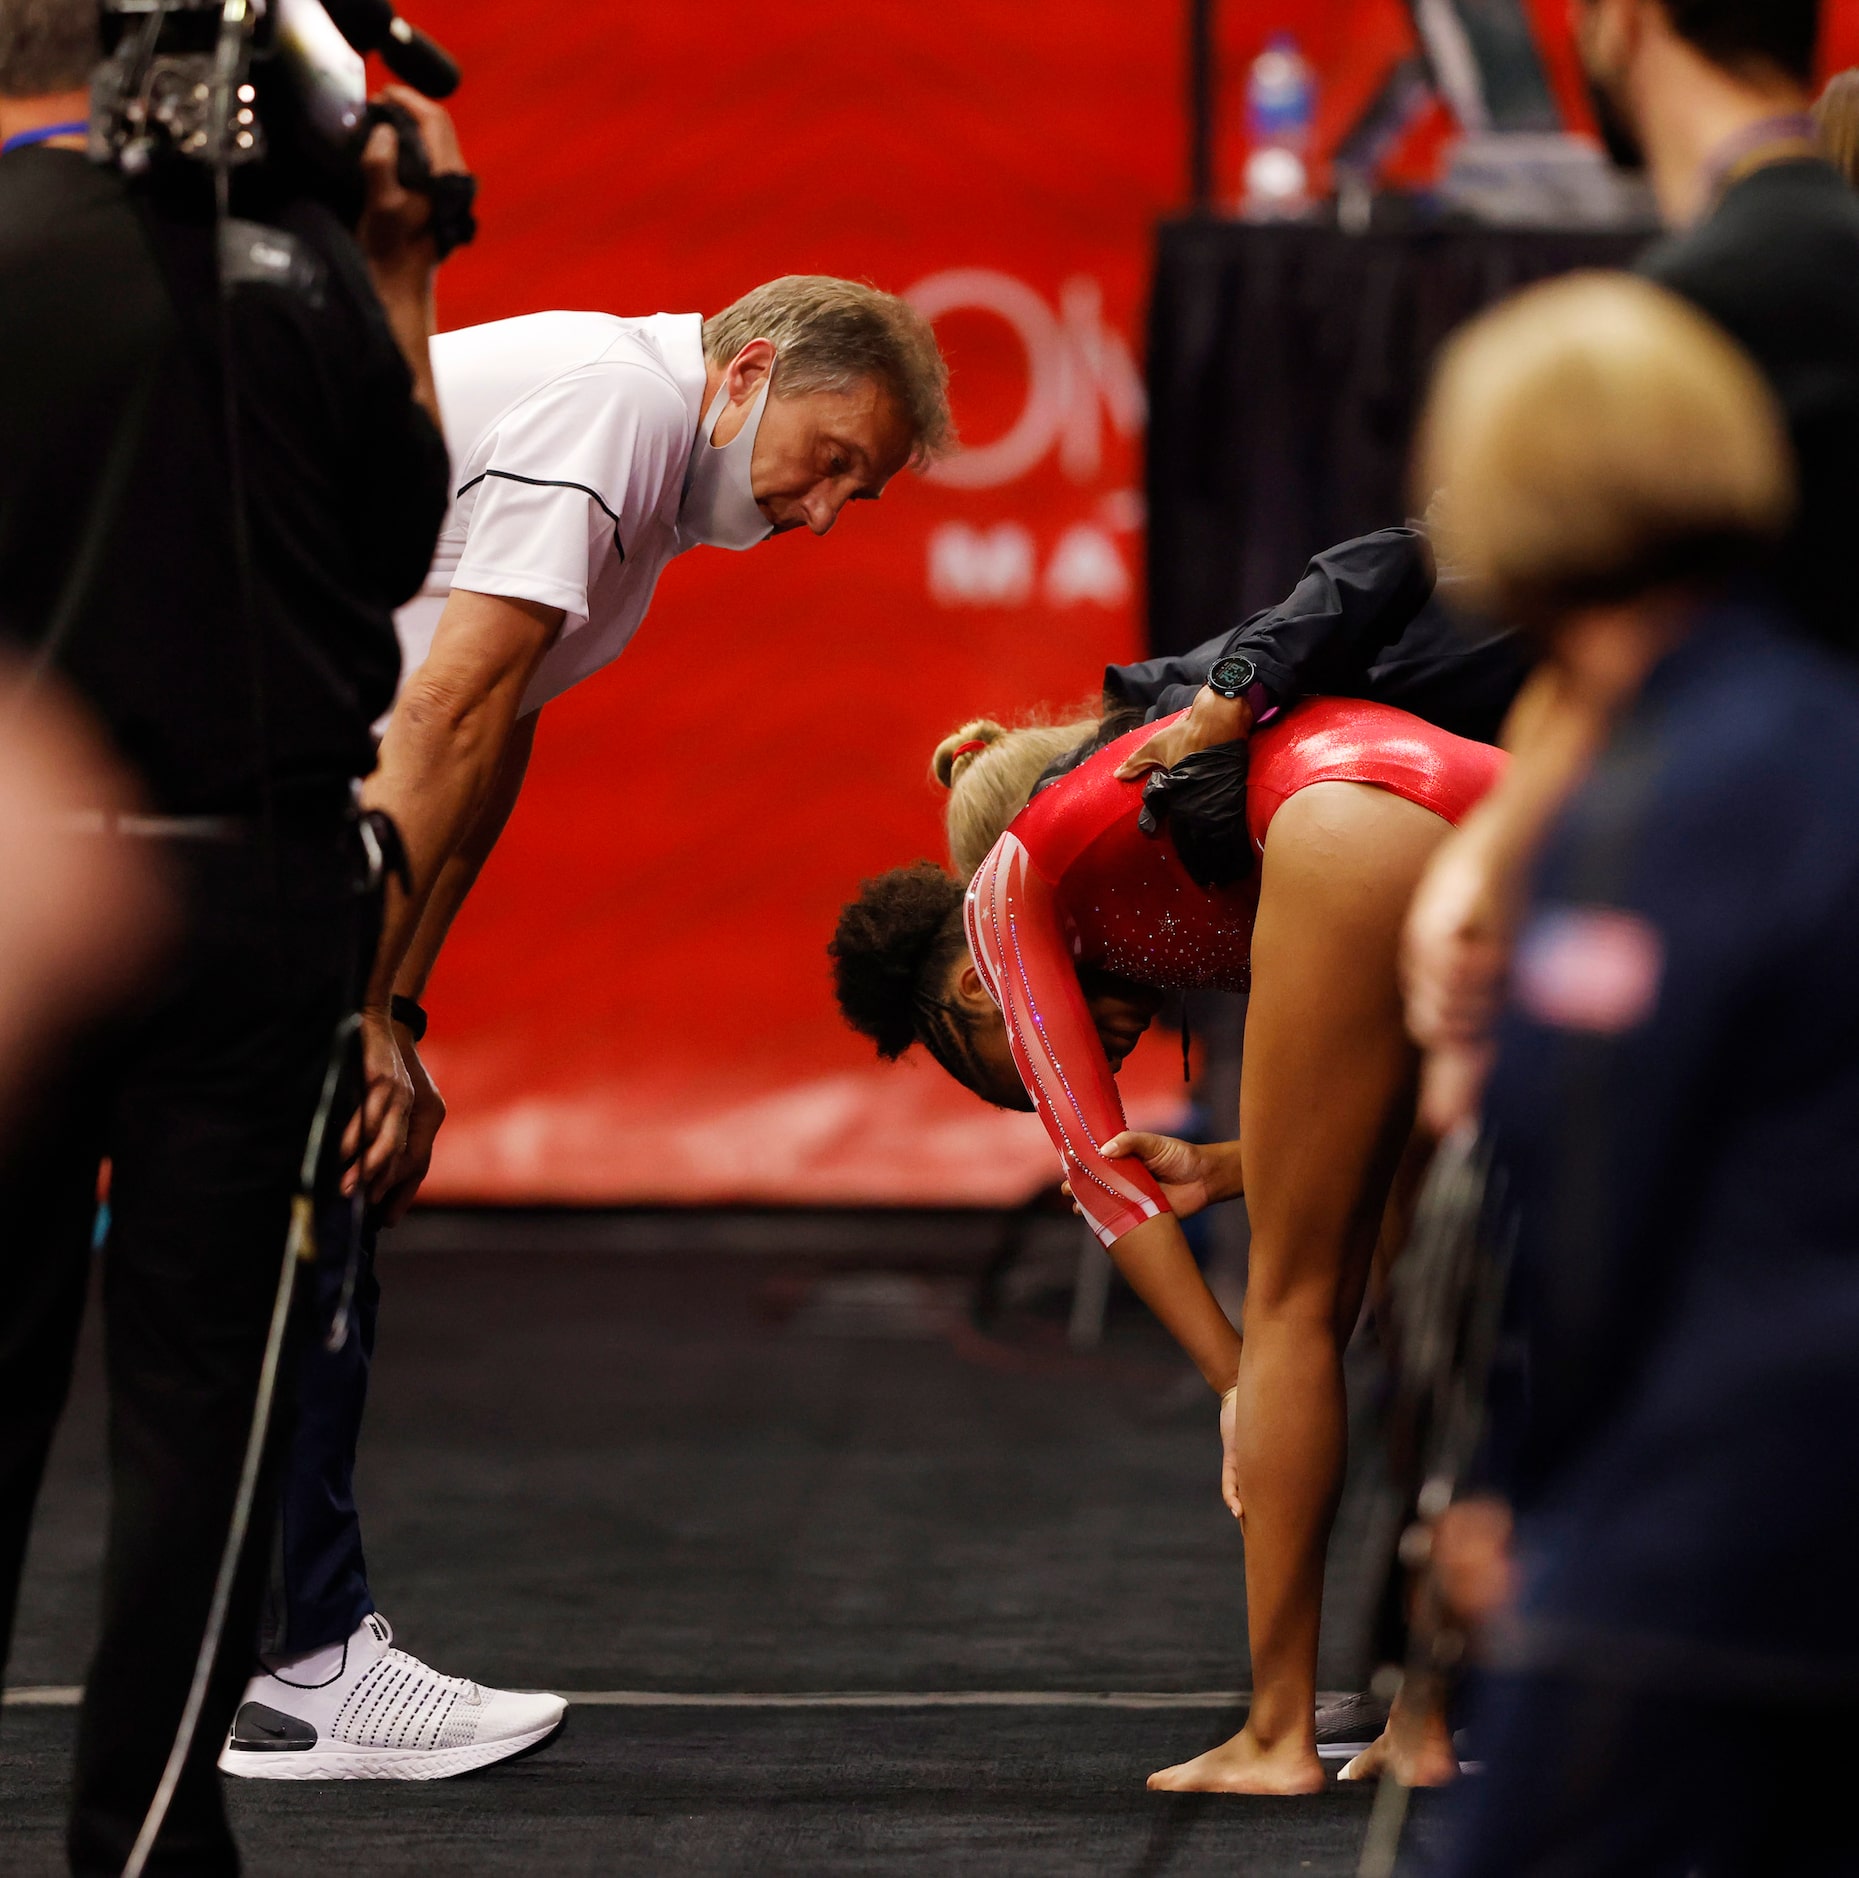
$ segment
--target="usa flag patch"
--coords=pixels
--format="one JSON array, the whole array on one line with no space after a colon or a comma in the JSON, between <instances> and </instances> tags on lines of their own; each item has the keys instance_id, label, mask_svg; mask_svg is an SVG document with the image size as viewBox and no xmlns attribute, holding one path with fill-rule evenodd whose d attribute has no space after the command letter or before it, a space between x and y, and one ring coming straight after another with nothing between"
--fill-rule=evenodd
<instances>
[{"instance_id":1,"label":"usa flag patch","mask_svg":"<svg viewBox=\"0 0 1859 1878\"><path fill-rule=\"evenodd\" d=\"M1543 912L1530 924L1518 949L1513 992L1520 1009L1539 1022L1552 1027L1604 1035L1619 1035L1647 1021L1656 1005L1664 974L1665 946L1658 929L1637 915L1602 906L1569 906Z\"/></svg>"}]
</instances>

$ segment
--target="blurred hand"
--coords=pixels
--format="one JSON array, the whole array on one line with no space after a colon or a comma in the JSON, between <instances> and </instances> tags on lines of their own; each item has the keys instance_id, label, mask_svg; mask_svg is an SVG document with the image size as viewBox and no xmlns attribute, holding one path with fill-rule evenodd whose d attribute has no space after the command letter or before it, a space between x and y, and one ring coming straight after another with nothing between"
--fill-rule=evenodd
<instances>
[{"instance_id":1,"label":"blurred hand","mask_svg":"<svg viewBox=\"0 0 1859 1878\"><path fill-rule=\"evenodd\" d=\"M365 187L364 209L357 231L358 241L373 270L394 274L413 268L429 272L437 263L429 232L433 205L425 194L403 187L398 178L399 134L390 124L376 124L365 146L361 164ZM389 85L376 96L404 107L416 120L432 174L464 173L467 167L452 120L445 108L402 85Z\"/></svg>"},{"instance_id":2,"label":"blurred hand","mask_svg":"<svg viewBox=\"0 0 1859 1878\"><path fill-rule=\"evenodd\" d=\"M412 1085L412 1105L407 1124L405 1144L395 1164L382 1201L381 1225L396 1226L409 1210L429 1170L435 1138L446 1117L446 1104L420 1055L409 1030L397 1026L396 1035L402 1061Z\"/></svg>"},{"instance_id":3,"label":"blurred hand","mask_svg":"<svg viewBox=\"0 0 1859 1878\"><path fill-rule=\"evenodd\" d=\"M1429 1559L1436 1587L1445 1603L1461 1622L1472 1628L1481 1627L1511 1604L1515 1588L1512 1514L1506 1502L1493 1497L1474 1497L1451 1505L1434 1526Z\"/></svg>"},{"instance_id":4,"label":"blurred hand","mask_svg":"<svg viewBox=\"0 0 1859 1878\"><path fill-rule=\"evenodd\" d=\"M361 1035L364 1081L361 1101L344 1134L343 1151L346 1170L341 1191L350 1195L360 1187L379 1205L391 1187L395 1167L405 1147L414 1094L413 1080L403 1060L393 1024L384 1011L363 1012Z\"/></svg>"},{"instance_id":5,"label":"blurred hand","mask_svg":"<svg viewBox=\"0 0 1859 1878\"><path fill-rule=\"evenodd\" d=\"M1408 915L1403 939L1402 972L1409 1032L1427 1053L1422 1089L1422 1121L1441 1136L1476 1113L1492 1055L1490 1043L1507 980L1515 921L1512 885L1492 846L1464 829L1443 843L1424 872Z\"/></svg>"},{"instance_id":6,"label":"blurred hand","mask_svg":"<svg viewBox=\"0 0 1859 1878\"><path fill-rule=\"evenodd\" d=\"M1254 723L1251 706L1243 700L1229 700L1204 685L1186 716L1155 733L1117 768L1116 777L1128 781L1157 769L1173 769L1189 754L1248 738Z\"/></svg>"},{"instance_id":7,"label":"blurred hand","mask_svg":"<svg viewBox=\"0 0 1859 1878\"><path fill-rule=\"evenodd\" d=\"M0 668L0 912L0 1107L4 1107L65 1031L128 989L171 934L174 912L151 852L156 846L72 827L68 818L109 815L137 807L133 787L83 709L49 681L26 687Z\"/></svg>"},{"instance_id":8,"label":"blurred hand","mask_svg":"<svg viewBox=\"0 0 1859 1878\"><path fill-rule=\"evenodd\" d=\"M1240 1493L1237 1454L1237 1405L1238 1391L1236 1387L1224 1393L1221 1402L1219 1420L1223 1453L1222 1466L1222 1500L1233 1516L1244 1524L1244 1511Z\"/></svg>"}]
</instances>

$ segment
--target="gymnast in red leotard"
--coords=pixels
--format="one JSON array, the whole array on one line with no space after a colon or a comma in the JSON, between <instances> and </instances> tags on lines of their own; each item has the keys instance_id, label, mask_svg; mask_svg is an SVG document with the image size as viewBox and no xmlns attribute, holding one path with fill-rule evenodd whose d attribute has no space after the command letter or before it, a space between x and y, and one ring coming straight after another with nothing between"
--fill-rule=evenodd
<instances>
[{"instance_id":1,"label":"gymnast in red leotard","mask_svg":"<svg viewBox=\"0 0 1859 1878\"><path fill-rule=\"evenodd\" d=\"M1403 1029L1395 966L1401 922L1417 877L1440 840L1498 778L1505 756L1373 702L1307 701L1251 738L1246 817L1257 866L1239 886L1204 890L1189 875L1168 835L1141 832L1142 780L1119 780L1116 766L1155 730L1083 723L1009 731L984 720L956 733L938 750L934 773L951 791L947 817L953 874L923 863L870 881L844 910L831 949L842 1011L891 1058L919 1042L964 1086L1004 1107L1038 1108L1078 1205L1123 1272L1221 1395L1225 1498L1244 1526L1254 1696L1246 1729L1222 1748L1152 1777L1152 1786L1258 1793L1311 1792L1324 1783L1313 1727L1323 1556L1346 1449L1341 1355L1360 1313L1382 1217L1413 1125L1414 1054ZM1128 1132L1113 1076L1165 989L1250 987L1237 1140L1208 1149ZM1253 1233L1243 1342L1204 1283L1179 1227L1179 1216L1244 1192ZM1440 1725L1401 1769L1417 1780L1449 1779L1457 1764Z\"/></svg>"},{"instance_id":2,"label":"gymnast in red leotard","mask_svg":"<svg viewBox=\"0 0 1859 1878\"><path fill-rule=\"evenodd\" d=\"M1204 891L1192 881L1170 842L1145 836L1137 826L1141 788L1115 779L1116 766L1154 730L1149 726L1118 739L1028 805L984 859L966 895L966 932L983 985L1003 1014L1015 1067L1059 1151L1075 1200L1107 1247L1167 1204L1144 1166L1105 1160L1100 1147L1125 1129L1120 1100L1079 984L1080 963L1154 988L1247 990L1257 892L1256 875L1240 887ZM1468 743L1383 705L1326 698L1312 702L1255 736L1247 782L1247 820L1255 852L1263 854L1273 817L1287 799L1314 783L1338 780L1381 787L1455 825L1494 782L1504 755L1490 746Z\"/></svg>"}]
</instances>

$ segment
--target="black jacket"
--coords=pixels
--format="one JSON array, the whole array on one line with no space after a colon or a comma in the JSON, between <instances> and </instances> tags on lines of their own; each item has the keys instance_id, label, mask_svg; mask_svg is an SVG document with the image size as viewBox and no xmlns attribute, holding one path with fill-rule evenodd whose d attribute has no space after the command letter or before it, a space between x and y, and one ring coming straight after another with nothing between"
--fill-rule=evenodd
<instances>
[{"instance_id":1,"label":"black jacket","mask_svg":"<svg viewBox=\"0 0 1859 1878\"><path fill-rule=\"evenodd\" d=\"M374 764L371 724L391 703L400 664L391 611L422 583L446 506L448 471L443 439L412 398L412 383L353 241L330 212L305 200L265 200L262 174L244 181L234 209L269 232L255 258L293 257L291 267L237 286L227 315L250 552L250 598L241 591L224 391L227 353L218 299L213 217L203 178L185 178L153 195L73 152L33 146L0 158L0 639L29 655L55 637L54 665L99 717L161 810L192 812L249 810L269 786L328 801Z\"/></svg>"},{"instance_id":2,"label":"black jacket","mask_svg":"<svg viewBox=\"0 0 1859 1878\"><path fill-rule=\"evenodd\" d=\"M1432 554L1424 534L1413 528L1393 528L1343 543L1315 557L1288 599L1188 653L1107 669L1106 699L1142 707L1151 719L1186 708L1220 657L1244 654L1281 706L1314 695L1361 697L1397 706L1456 734L1491 743L1536 656L1517 634L1490 628L1450 609L1438 598Z\"/></svg>"}]
</instances>

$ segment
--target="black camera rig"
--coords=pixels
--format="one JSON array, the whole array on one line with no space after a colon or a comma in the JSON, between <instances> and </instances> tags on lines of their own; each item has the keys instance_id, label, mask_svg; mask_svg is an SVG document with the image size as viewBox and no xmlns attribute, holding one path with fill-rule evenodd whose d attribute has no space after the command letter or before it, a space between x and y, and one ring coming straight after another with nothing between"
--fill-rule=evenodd
<instances>
[{"instance_id":1,"label":"black camera rig","mask_svg":"<svg viewBox=\"0 0 1859 1878\"><path fill-rule=\"evenodd\" d=\"M447 98L459 83L458 68L441 48L397 16L388 0L103 0L106 57L93 82L89 151L93 158L138 175L168 155L188 159L219 173L286 153L331 177L352 170L369 127L364 56L376 51L398 78L431 98Z\"/></svg>"}]
</instances>

